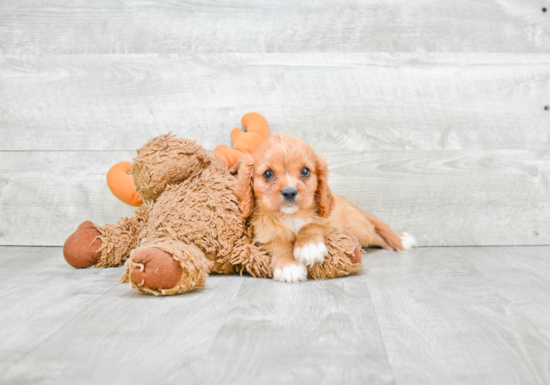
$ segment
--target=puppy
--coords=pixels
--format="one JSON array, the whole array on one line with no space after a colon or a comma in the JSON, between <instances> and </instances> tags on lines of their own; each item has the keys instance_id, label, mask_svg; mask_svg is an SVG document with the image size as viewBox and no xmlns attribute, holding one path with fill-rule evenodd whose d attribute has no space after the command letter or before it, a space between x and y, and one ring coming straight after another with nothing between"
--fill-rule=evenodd
<instances>
[{"instance_id":1,"label":"puppy","mask_svg":"<svg viewBox=\"0 0 550 385\"><path fill-rule=\"evenodd\" d=\"M323 261L327 254L325 239L334 229L344 229L355 236L361 245L366 246L374 245L386 249L402 251L415 245L414 237L406 233L396 233L386 224L373 215L363 211L343 198L332 193L328 185L328 168L324 159L316 155L310 146L304 141L294 136L275 134L261 145L253 154L245 156L237 165L238 171L238 179L236 191L240 201L240 209L244 218L250 217L254 239L268 247L272 253L272 273L275 280L282 282L298 282L307 280L307 267Z\"/></svg>"}]
</instances>

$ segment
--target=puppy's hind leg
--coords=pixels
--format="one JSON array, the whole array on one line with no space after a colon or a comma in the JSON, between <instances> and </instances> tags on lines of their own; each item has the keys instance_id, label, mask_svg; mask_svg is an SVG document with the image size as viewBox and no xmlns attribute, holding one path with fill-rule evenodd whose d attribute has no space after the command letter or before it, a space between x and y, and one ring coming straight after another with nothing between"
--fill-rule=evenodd
<instances>
[{"instance_id":1,"label":"puppy's hind leg","mask_svg":"<svg viewBox=\"0 0 550 385\"><path fill-rule=\"evenodd\" d=\"M396 233L400 236L402 244L404 250L409 250L417 246L417 241L415 237L411 234L407 232L399 232L401 233Z\"/></svg>"},{"instance_id":2,"label":"puppy's hind leg","mask_svg":"<svg viewBox=\"0 0 550 385\"><path fill-rule=\"evenodd\" d=\"M385 223L375 216L362 210L348 201L342 201L342 211L340 215L342 226L347 228L359 241L361 245L368 246L377 246L386 249L392 249L397 251L401 251L409 249L416 245L414 237L407 233L398 233L392 230L390 226Z\"/></svg>"},{"instance_id":3,"label":"puppy's hind leg","mask_svg":"<svg viewBox=\"0 0 550 385\"><path fill-rule=\"evenodd\" d=\"M389 247L397 251L401 251L408 250L415 246L416 246L416 240L411 234L407 233L398 233L394 231L390 226L372 214L365 212L361 210L362 213L367 220L373 225L376 232L385 242Z\"/></svg>"}]
</instances>

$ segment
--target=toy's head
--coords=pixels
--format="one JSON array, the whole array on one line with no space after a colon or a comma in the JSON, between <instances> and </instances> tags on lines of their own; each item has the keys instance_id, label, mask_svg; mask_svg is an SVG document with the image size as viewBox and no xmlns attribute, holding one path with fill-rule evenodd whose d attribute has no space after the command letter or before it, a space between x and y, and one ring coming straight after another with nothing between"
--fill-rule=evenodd
<instances>
[{"instance_id":1,"label":"toy's head","mask_svg":"<svg viewBox=\"0 0 550 385\"><path fill-rule=\"evenodd\" d=\"M154 201L165 189L169 185L180 183L193 176L201 172L212 160L206 150L194 141L190 140L177 138L174 135L166 134L153 139L147 142L141 149L137 150L138 155L134 160L131 173L138 194L142 197L144 202Z\"/></svg>"}]
</instances>

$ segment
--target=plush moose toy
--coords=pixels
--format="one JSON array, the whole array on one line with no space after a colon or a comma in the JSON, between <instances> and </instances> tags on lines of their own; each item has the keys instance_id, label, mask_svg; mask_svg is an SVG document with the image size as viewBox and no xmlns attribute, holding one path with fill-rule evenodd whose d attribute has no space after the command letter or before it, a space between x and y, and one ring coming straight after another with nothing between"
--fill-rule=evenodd
<instances>
[{"instance_id":1,"label":"plush moose toy","mask_svg":"<svg viewBox=\"0 0 550 385\"><path fill-rule=\"evenodd\" d=\"M136 290L157 295L169 295L183 293L203 286L209 273L228 274L245 272L256 277L271 278L270 253L254 243L250 236L246 220L242 218L235 192L236 179L229 171L227 164L234 164L239 158L238 154L225 147L220 150L228 157L211 156L196 142L168 134L152 139L140 149L130 170L135 190L127 186L115 191L138 195L144 204L136 208L134 218L124 218L116 225L98 226L89 221L83 222L66 241L63 250L66 261L75 268L120 266L125 263L125 271L120 282L128 281ZM317 279L348 275L361 269L361 254L357 241L342 232L335 232L325 241L329 254L324 262L309 268L309 277ZM270 135L267 123L261 115L253 113L244 116L242 122L249 132L232 136L235 147L246 152L253 151ZM253 134L254 144L246 143L248 134ZM111 177L110 186L116 179L116 171Z\"/></svg>"},{"instance_id":2,"label":"plush moose toy","mask_svg":"<svg viewBox=\"0 0 550 385\"><path fill-rule=\"evenodd\" d=\"M246 132L236 127L231 133L231 137L234 146L233 150L225 145L218 145L213 152L212 156L217 157L231 169L244 155L253 153L270 135L269 126L265 118L261 115L257 113L248 113L242 118L241 123L245 127ZM143 204L143 200L136 190L132 175L130 174L132 167L131 162L120 162L112 167L107 174L107 183L110 189L115 196L122 201L127 204L138 207Z\"/></svg>"}]
</instances>

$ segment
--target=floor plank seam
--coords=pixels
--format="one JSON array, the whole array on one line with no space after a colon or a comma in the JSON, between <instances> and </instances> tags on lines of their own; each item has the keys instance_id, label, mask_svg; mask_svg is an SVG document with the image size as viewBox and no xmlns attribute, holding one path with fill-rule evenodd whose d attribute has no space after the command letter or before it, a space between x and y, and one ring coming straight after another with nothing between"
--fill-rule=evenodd
<instances>
[{"instance_id":1,"label":"floor plank seam","mask_svg":"<svg viewBox=\"0 0 550 385\"><path fill-rule=\"evenodd\" d=\"M365 280L367 285L369 298L371 302L376 321L376 326L379 332L380 337L382 342L383 349L386 361L390 370L391 370L391 374L393 378L393 384L397 384L397 380L395 374L394 369L390 362L388 353L386 347L386 343L380 324L378 314L375 303L371 294L371 288L369 282L368 276L368 272L365 266L362 267L366 271Z\"/></svg>"}]
</instances>

